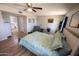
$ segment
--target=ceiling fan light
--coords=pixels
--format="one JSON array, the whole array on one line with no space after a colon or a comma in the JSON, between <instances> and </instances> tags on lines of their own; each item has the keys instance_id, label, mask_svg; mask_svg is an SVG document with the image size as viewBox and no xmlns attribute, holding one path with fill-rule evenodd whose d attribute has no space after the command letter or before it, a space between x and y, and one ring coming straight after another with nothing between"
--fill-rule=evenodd
<instances>
[{"instance_id":1,"label":"ceiling fan light","mask_svg":"<svg viewBox=\"0 0 79 59\"><path fill-rule=\"evenodd\" d=\"M27 11L32 11L32 9L30 8L28 8Z\"/></svg>"}]
</instances>

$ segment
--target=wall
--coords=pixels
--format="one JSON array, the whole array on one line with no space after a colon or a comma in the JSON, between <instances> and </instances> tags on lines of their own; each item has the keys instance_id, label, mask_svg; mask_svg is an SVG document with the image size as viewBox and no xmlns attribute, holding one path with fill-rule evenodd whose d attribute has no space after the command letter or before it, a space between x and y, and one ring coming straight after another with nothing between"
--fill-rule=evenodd
<instances>
[{"instance_id":1,"label":"wall","mask_svg":"<svg viewBox=\"0 0 79 59\"><path fill-rule=\"evenodd\" d=\"M27 32L31 32L32 31L34 26L37 26L37 17L33 15L27 15ZM29 24L29 19L31 19L31 22ZM33 20L34 18L35 22L33 24Z\"/></svg>"},{"instance_id":2,"label":"wall","mask_svg":"<svg viewBox=\"0 0 79 59\"><path fill-rule=\"evenodd\" d=\"M70 27L69 25L71 18L71 17L75 12L79 11L79 5L77 5L77 6L72 9L72 10L67 13L68 19L67 26L65 27L73 31L79 35L79 29L77 28ZM79 16L78 17L79 19ZM79 20L78 21L79 23ZM74 23L75 23L75 22L74 21Z\"/></svg>"},{"instance_id":3,"label":"wall","mask_svg":"<svg viewBox=\"0 0 79 59\"><path fill-rule=\"evenodd\" d=\"M37 17L37 21L38 25L45 29L48 28L52 29L51 30L51 32L55 32L58 27L59 23L63 18L63 15L56 15L54 16L39 16ZM53 18L54 19L53 23L48 23L48 19L50 18Z\"/></svg>"},{"instance_id":4,"label":"wall","mask_svg":"<svg viewBox=\"0 0 79 59\"><path fill-rule=\"evenodd\" d=\"M10 23L4 23L3 17L2 16L2 12L0 12L0 41L4 40L5 39L9 36L11 36L11 32Z\"/></svg>"},{"instance_id":5,"label":"wall","mask_svg":"<svg viewBox=\"0 0 79 59\"><path fill-rule=\"evenodd\" d=\"M3 17L2 19L2 13L0 11L0 42L2 40L3 36L2 35L4 31L3 24L3 19L2 21Z\"/></svg>"},{"instance_id":6,"label":"wall","mask_svg":"<svg viewBox=\"0 0 79 59\"><path fill-rule=\"evenodd\" d=\"M79 54L79 51L78 50L79 50L79 38L78 37L79 37L79 28L73 28L73 27L71 27L69 25L70 24L71 17L76 12L79 11L79 5L76 6L72 8L68 13L65 15L68 16L68 21L67 21L66 29L64 30L64 33L69 43L70 47L72 48L72 53L70 55L78 55ZM79 18L79 15L76 16L77 18ZM76 22L74 21L74 23L73 24L75 24ZM76 18L72 20L76 20ZM71 32L69 32L69 29ZM77 20L79 22L79 20ZM73 34L73 33L75 33ZM74 34L76 34L74 35ZM68 30L67 29L68 29Z\"/></svg>"}]
</instances>

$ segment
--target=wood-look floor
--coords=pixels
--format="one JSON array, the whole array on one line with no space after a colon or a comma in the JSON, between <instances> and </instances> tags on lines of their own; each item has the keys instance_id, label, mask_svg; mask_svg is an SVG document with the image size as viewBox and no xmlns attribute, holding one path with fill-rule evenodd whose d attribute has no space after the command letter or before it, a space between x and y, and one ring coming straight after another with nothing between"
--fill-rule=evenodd
<instances>
[{"instance_id":1,"label":"wood-look floor","mask_svg":"<svg viewBox=\"0 0 79 59\"><path fill-rule=\"evenodd\" d=\"M18 39L17 38L13 36L13 37L10 38L6 40L0 42L0 55L2 56L7 55L11 56L9 55L14 56L35 56L35 54L34 54L27 49L21 47L18 43Z\"/></svg>"}]
</instances>

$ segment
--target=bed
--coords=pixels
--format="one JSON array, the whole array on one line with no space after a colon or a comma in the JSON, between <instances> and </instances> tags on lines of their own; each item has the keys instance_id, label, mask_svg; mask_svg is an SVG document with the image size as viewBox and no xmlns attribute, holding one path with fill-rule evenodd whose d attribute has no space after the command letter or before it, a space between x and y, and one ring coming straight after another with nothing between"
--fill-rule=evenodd
<instances>
[{"instance_id":1,"label":"bed","mask_svg":"<svg viewBox=\"0 0 79 59\"><path fill-rule=\"evenodd\" d=\"M58 48L62 48L63 47L63 43L62 45L60 34L58 33L55 35L49 35L41 32L37 32L36 30L36 32L29 34L26 36L22 38L21 39L19 43L20 45L26 48L35 54L41 56L59 56L59 54L57 50Z\"/></svg>"}]
</instances>

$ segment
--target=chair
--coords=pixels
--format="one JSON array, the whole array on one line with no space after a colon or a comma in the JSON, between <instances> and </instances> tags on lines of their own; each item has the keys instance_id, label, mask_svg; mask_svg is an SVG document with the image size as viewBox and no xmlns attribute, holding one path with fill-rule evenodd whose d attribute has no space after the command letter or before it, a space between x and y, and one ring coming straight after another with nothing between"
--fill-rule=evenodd
<instances>
[{"instance_id":1,"label":"chair","mask_svg":"<svg viewBox=\"0 0 79 59\"><path fill-rule=\"evenodd\" d=\"M35 31L40 31L41 27L40 29L40 26L34 26L33 31L32 29L33 33Z\"/></svg>"}]
</instances>

